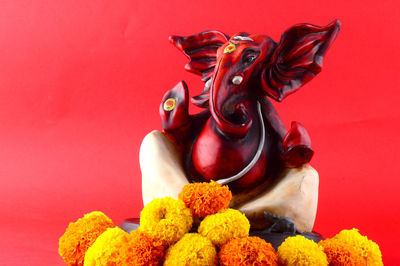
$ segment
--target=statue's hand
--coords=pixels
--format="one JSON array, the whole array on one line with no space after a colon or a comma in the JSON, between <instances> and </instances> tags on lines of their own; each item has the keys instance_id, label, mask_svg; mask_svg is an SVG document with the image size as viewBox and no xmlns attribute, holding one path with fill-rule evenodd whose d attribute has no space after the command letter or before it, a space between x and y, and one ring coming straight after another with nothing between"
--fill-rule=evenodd
<instances>
[{"instance_id":1,"label":"statue's hand","mask_svg":"<svg viewBox=\"0 0 400 266\"><path fill-rule=\"evenodd\" d=\"M287 133L282 143L282 147L283 151L281 156L286 166L292 168L296 168L301 166L307 163L311 160L314 153L311 147L311 141L309 136L306 130L300 123L296 122L292 122L291 128Z\"/></svg>"},{"instance_id":2,"label":"statue's hand","mask_svg":"<svg viewBox=\"0 0 400 266\"><path fill-rule=\"evenodd\" d=\"M294 222L291 218L285 217L281 217L277 215L271 213L267 211L264 211L264 217L270 225L265 231L265 232L272 233L282 233L295 234L299 232L296 227L295 223Z\"/></svg>"}]
</instances>

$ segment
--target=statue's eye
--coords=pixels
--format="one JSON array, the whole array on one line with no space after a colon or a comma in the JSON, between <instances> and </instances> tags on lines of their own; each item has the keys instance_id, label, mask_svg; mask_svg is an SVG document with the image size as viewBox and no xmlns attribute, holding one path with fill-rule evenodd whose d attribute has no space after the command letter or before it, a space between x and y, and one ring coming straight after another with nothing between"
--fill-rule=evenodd
<instances>
[{"instance_id":1,"label":"statue's eye","mask_svg":"<svg viewBox=\"0 0 400 266\"><path fill-rule=\"evenodd\" d=\"M255 55L251 55L246 57L246 62L251 63L255 61L256 57Z\"/></svg>"},{"instance_id":2,"label":"statue's eye","mask_svg":"<svg viewBox=\"0 0 400 266\"><path fill-rule=\"evenodd\" d=\"M257 59L258 55L259 54L250 53L246 54L243 58L243 60L246 65L250 65Z\"/></svg>"}]
</instances>

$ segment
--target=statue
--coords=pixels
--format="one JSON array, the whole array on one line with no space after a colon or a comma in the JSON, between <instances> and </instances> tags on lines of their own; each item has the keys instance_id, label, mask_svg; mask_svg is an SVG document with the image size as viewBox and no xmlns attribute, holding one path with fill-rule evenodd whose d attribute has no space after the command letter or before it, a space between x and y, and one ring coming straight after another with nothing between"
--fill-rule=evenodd
<instances>
[{"instance_id":1,"label":"statue","mask_svg":"<svg viewBox=\"0 0 400 266\"><path fill-rule=\"evenodd\" d=\"M160 106L160 110L163 132L154 131L144 138L140 153L140 162L143 178L143 197L145 204L155 197L172 196L189 182L202 182L213 180L229 186L234 193L232 206L246 213L253 227L262 229L273 225L269 217L286 219L292 231L311 232L316 215L318 192L318 173L308 164L313 155L310 138L305 128L299 122L292 122L291 128L287 131L269 99L280 101L296 91L320 72L326 51L335 38L340 28L340 22L336 20L323 28L309 24L298 24L287 30L277 44L267 35L253 35L241 32L230 37L218 31L208 31L187 37L171 36L169 41L189 58L189 63L184 67L189 71L202 76L205 85L202 93L192 98L192 103L205 110L195 115L189 115L188 110L189 101L187 85L182 81L165 93Z\"/></svg>"}]
</instances>

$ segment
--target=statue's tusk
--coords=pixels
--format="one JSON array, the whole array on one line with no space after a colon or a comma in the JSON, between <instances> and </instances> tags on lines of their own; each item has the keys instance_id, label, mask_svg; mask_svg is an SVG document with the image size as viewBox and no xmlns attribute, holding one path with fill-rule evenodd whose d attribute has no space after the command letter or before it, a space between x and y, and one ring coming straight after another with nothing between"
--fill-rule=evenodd
<instances>
[{"instance_id":1,"label":"statue's tusk","mask_svg":"<svg viewBox=\"0 0 400 266\"><path fill-rule=\"evenodd\" d=\"M205 84L205 88L209 89L211 86L211 77L210 80L209 78Z\"/></svg>"},{"instance_id":2,"label":"statue's tusk","mask_svg":"<svg viewBox=\"0 0 400 266\"><path fill-rule=\"evenodd\" d=\"M232 83L236 85L238 85L243 81L243 77L238 75L236 77L235 75L232 79Z\"/></svg>"},{"instance_id":3,"label":"statue's tusk","mask_svg":"<svg viewBox=\"0 0 400 266\"><path fill-rule=\"evenodd\" d=\"M248 37L244 36L236 36L232 39L234 40L241 41L254 41L254 40Z\"/></svg>"},{"instance_id":4,"label":"statue's tusk","mask_svg":"<svg viewBox=\"0 0 400 266\"><path fill-rule=\"evenodd\" d=\"M265 138L265 130L264 123L261 110L261 105L257 100L257 105L258 115L260 119L261 129L261 139L259 143L258 148L255 155L249 164L238 173L235 175L228 178L217 180L217 182L223 185L225 185L239 179L249 172L250 169L255 165L259 158L262 152L264 146Z\"/></svg>"}]
</instances>

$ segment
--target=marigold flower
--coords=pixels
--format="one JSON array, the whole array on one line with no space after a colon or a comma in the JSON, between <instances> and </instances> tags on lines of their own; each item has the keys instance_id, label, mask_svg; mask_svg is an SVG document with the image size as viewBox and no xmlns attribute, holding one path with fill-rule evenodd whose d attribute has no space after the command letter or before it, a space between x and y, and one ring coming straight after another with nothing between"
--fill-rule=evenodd
<instances>
[{"instance_id":1,"label":"marigold flower","mask_svg":"<svg viewBox=\"0 0 400 266\"><path fill-rule=\"evenodd\" d=\"M174 199L170 197L164 197L166 198L154 199L144 207L140 215L140 227L138 230L142 231L153 237L167 242L168 245L173 244L181 238L190 230L193 222L192 214L190 209L186 207L183 201Z\"/></svg>"},{"instance_id":2,"label":"marigold flower","mask_svg":"<svg viewBox=\"0 0 400 266\"><path fill-rule=\"evenodd\" d=\"M195 217L199 218L203 218L209 215L217 213L219 210L227 208L232 198L232 194L228 187L229 186L223 186L217 182L211 181L210 183L206 182L202 183L196 183L185 185L179 195L179 199L180 199L185 203L187 207L191 209Z\"/></svg>"},{"instance_id":3,"label":"marigold flower","mask_svg":"<svg viewBox=\"0 0 400 266\"><path fill-rule=\"evenodd\" d=\"M374 242L366 237L361 235L358 231L359 230L354 228L351 230L343 230L333 238L338 239L346 242L350 245L353 246L360 256L363 257L365 262L369 265L383 265L382 259L382 255L378 245Z\"/></svg>"},{"instance_id":4,"label":"marigold flower","mask_svg":"<svg viewBox=\"0 0 400 266\"><path fill-rule=\"evenodd\" d=\"M237 210L231 209L224 209L213 215L207 216L200 224L198 231L200 234L210 239L213 244L220 246L224 244L233 238L238 237L245 237L249 235L250 225L249 221L244 214Z\"/></svg>"},{"instance_id":5,"label":"marigold flower","mask_svg":"<svg viewBox=\"0 0 400 266\"><path fill-rule=\"evenodd\" d=\"M85 257L85 266L110 265L126 265L145 266L149 265L154 266L162 265L165 251L165 247L162 241L154 239L142 232L134 231L130 234L127 233L118 227L107 229L95 242L87 251Z\"/></svg>"},{"instance_id":6,"label":"marigold flower","mask_svg":"<svg viewBox=\"0 0 400 266\"><path fill-rule=\"evenodd\" d=\"M278 262L280 265L295 266L312 265L316 265L324 266L328 265L327 255L323 252L323 248L316 243L300 235L292 237L288 237L281 245L278 249Z\"/></svg>"},{"instance_id":7,"label":"marigold flower","mask_svg":"<svg viewBox=\"0 0 400 266\"><path fill-rule=\"evenodd\" d=\"M246 237L242 238L235 238L231 240L222 246L219 255L219 261L221 266L239 266L243 265L256 266L268 265L272 266L277 265L278 259L277 254L271 244L262 239L258 237Z\"/></svg>"},{"instance_id":8,"label":"marigold flower","mask_svg":"<svg viewBox=\"0 0 400 266\"><path fill-rule=\"evenodd\" d=\"M360 266L367 265L363 257L361 257L359 253L349 243L344 241L340 239L330 238L332 239L321 240L318 244L324 248L324 252L327 256L328 260L330 266L341 266L345 265L354 266Z\"/></svg>"},{"instance_id":9,"label":"marigold flower","mask_svg":"<svg viewBox=\"0 0 400 266\"><path fill-rule=\"evenodd\" d=\"M136 231L131 232L132 241L132 254L133 258L131 264L140 266L141 265L145 266L148 265L152 266L153 265L162 265L164 258L166 246L162 240L158 240L138 230L134 230Z\"/></svg>"},{"instance_id":10,"label":"marigold flower","mask_svg":"<svg viewBox=\"0 0 400 266\"><path fill-rule=\"evenodd\" d=\"M196 233L188 233L183 236L178 242L170 247L167 251L164 263L164 266L181 266L191 265L189 266L217 265L218 263L217 254L215 246L212 244L210 240Z\"/></svg>"},{"instance_id":11,"label":"marigold flower","mask_svg":"<svg viewBox=\"0 0 400 266\"><path fill-rule=\"evenodd\" d=\"M58 250L65 263L69 265L83 265L84 261L85 252L106 229L115 226L110 218L109 218L103 213L98 211L94 211L77 220L76 222L70 223L65 232L59 240L59 248Z\"/></svg>"}]
</instances>

